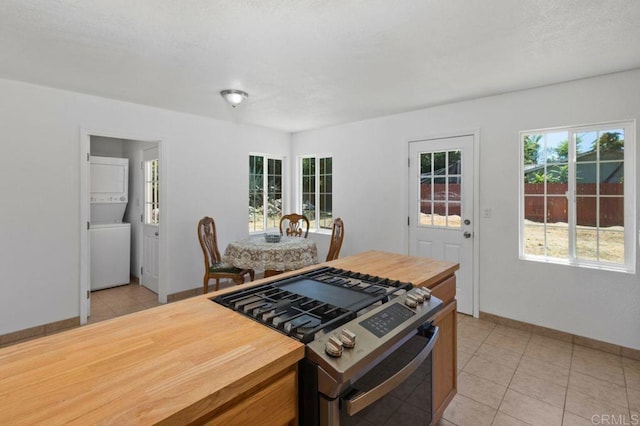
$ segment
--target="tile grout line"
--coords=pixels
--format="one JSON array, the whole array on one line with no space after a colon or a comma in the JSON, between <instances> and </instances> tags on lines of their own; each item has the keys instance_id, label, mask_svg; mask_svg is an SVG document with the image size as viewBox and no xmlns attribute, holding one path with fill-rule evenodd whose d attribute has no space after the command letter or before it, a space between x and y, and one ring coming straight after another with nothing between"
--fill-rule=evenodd
<instances>
[{"instance_id":1,"label":"tile grout line","mask_svg":"<svg viewBox=\"0 0 640 426\"><path fill-rule=\"evenodd\" d=\"M481 342L479 346L475 349L471 355L470 359L465 363L465 367L468 364L469 360L473 358L476 354L479 349L485 342L488 338L490 334L494 331L496 325L494 322L491 330L487 335ZM455 393L463 396L472 400L473 401L483 405L487 405L461 394L458 392ZM442 418L455 425L458 426L458 425L448 419L444 417L444 412ZM494 413L491 423L493 424L496 415ZM458 375L459 377L459 372L456 372L456 379ZM464 366L463 368L460 372L464 371ZM456 324L457 327L460 324ZM471 374L470 372L466 374ZM470 319L464 320L466 321ZM457 341L456 346L457 348ZM457 370L457 365L456 368ZM497 414L497 409L496 412Z\"/></svg>"},{"instance_id":2,"label":"tile grout line","mask_svg":"<svg viewBox=\"0 0 640 426\"><path fill-rule=\"evenodd\" d=\"M496 326L495 322L491 330L476 349L470 358L465 365L466 366L469 362L477 353L482 345L486 343L486 341L489 337L494 331L496 327ZM493 424L498 411L498 409L496 409L496 413L492 416L491 424ZM487 405L478 401L476 401L472 398L466 397L480 404L485 405ZM467 372L467 374L473 374L468 372ZM462 371L460 372L464 371L464 366Z\"/></svg>"},{"instance_id":3,"label":"tile grout line","mask_svg":"<svg viewBox=\"0 0 640 426\"><path fill-rule=\"evenodd\" d=\"M575 348L576 344L574 343L572 346L572 354L569 366L569 375L567 384L567 388L565 396L563 411L563 423L564 421L565 413L568 411L566 406L567 402L569 389L569 385L571 380L571 373L574 371L579 374L582 374L589 377L606 383L615 385L620 386L615 383L578 371L573 370L573 361L575 354ZM593 398L593 397L579 390L575 389L572 391L581 394L585 396ZM590 421L593 420L586 418L581 415L571 412L571 414L583 419ZM588 349L598 350L599 349L589 348ZM628 400L628 390L627 393L627 402ZM623 369L623 376L624 374L624 367ZM630 411L630 404L628 408Z\"/></svg>"},{"instance_id":4,"label":"tile grout line","mask_svg":"<svg viewBox=\"0 0 640 426\"><path fill-rule=\"evenodd\" d=\"M514 377L518 366L531 340L532 334L530 334L527 343L523 352L520 356L518 363L510 380L505 389L505 392L502 397L494 415L491 422L492 426L497 416L497 414L501 412L499 407L501 406L505 396ZM494 325L491 330L472 355L472 359L476 355L482 345L486 344L493 347L498 347L486 342L491 334L496 332L496 328L498 324L494 323ZM462 395L480 404L487 405L470 397ZM473 374L465 371L466 374L472 375L476 377L480 377ZM487 379L484 379L494 383L500 385L500 384ZM529 423L523 421L523 423L530 425ZM499 334L506 336L501 333L497 332ZM502 348L501 349L507 350L509 349ZM464 366L463 369L461 372L464 371ZM505 412L504 414L508 416ZM520 421L520 419L515 419ZM517 352L511 351L515 353Z\"/></svg>"},{"instance_id":5,"label":"tile grout line","mask_svg":"<svg viewBox=\"0 0 640 426\"><path fill-rule=\"evenodd\" d=\"M627 375L624 363L621 358L622 367L623 371L623 376L625 383L625 388L627 399L627 406L630 417L630 419L633 423L633 418L631 417L632 413L631 398L630 400L629 389L629 384L627 380Z\"/></svg>"},{"instance_id":6,"label":"tile grout line","mask_svg":"<svg viewBox=\"0 0 640 426\"><path fill-rule=\"evenodd\" d=\"M510 390L510 386L518 370L518 368L526 350L531 342L531 341L533 334L530 334L527 343L519 359L513 374L508 384L507 385L505 392L501 399L500 403L497 410L496 411L496 415L494 416L494 420L495 422L495 418L500 411L500 408L502 405L507 392ZM518 420L528 424L530 424L520 419L516 418ZM507 416L509 414L503 413Z\"/></svg>"},{"instance_id":7,"label":"tile grout line","mask_svg":"<svg viewBox=\"0 0 640 426\"><path fill-rule=\"evenodd\" d=\"M573 359L578 355L577 346L583 347L572 342L570 342L570 350L566 351L561 348L552 346L547 349L554 351L561 351L569 355L568 372L567 382L563 385L565 392L562 407L561 421L563 425L566 416L568 399L569 384L572 372L579 373L575 369ZM620 401L625 401L628 407L620 406L620 408L626 408L626 412L632 413L632 408L629 384L629 374L622 361L625 357L620 354L616 357L619 361L622 369L625 391L623 399ZM507 386L507 391L511 389L515 392L522 393L510 388L510 387L517 372L528 349L532 347L533 343L533 337L537 333L530 332L528 340L523 352L519 354L519 360L516 366L515 371L510 380ZM494 322L494 326L489 332L480 342L479 346L471 352L471 358L478 356L480 348L485 344L492 346L494 346L487 342L494 333L503 334L496 330L496 325ZM608 379L604 379L600 377L593 376L587 372L588 373L580 373L591 378L613 386L621 386L618 382L614 382ZM506 414L500 411L500 407L503 405L506 394L506 390L502 398L499 406L494 415L492 422L495 422L498 413ZM479 377L465 370L466 364L462 367L461 372L463 371L467 374ZM590 420L580 415L570 412L572 415L576 415L580 419ZM586 347L588 349L600 352L607 353L606 351L602 351L598 349ZM545 402L547 402L537 397L532 397L536 400ZM539 361L548 362L543 359L532 357ZM549 336L543 336L555 340L563 341L560 339L555 339ZM473 398L468 398L478 403L483 404L479 401L477 401ZM530 397L528 394L521 394ZM512 353L516 353L515 351L511 351ZM488 381L495 383L491 380ZM507 350L509 349L503 348L503 349ZM577 392L581 393L583 392L577 391ZM514 418L516 419L522 421L520 419ZM602 362L607 362L606 360Z\"/></svg>"},{"instance_id":8,"label":"tile grout line","mask_svg":"<svg viewBox=\"0 0 640 426\"><path fill-rule=\"evenodd\" d=\"M571 356L569 366L569 375L568 375L566 388L563 406L562 419L561 425L562 424L564 424L565 413L567 412L567 408L566 408L569 389L569 385L571 378L571 374L573 365L573 361L575 350L575 345L573 342L572 345Z\"/></svg>"},{"instance_id":9,"label":"tile grout line","mask_svg":"<svg viewBox=\"0 0 640 426\"><path fill-rule=\"evenodd\" d=\"M626 397L627 407L622 406L615 402L608 401L608 403L616 406L620 408L625 408L631 415L631 405L629 397L629 389L626 385L626 376L624 366L622 362L622 355L617 355L620 359L623 376L625 382L625 386L622 386L617 383L592 375L587 372L579 371L576 370L575 373L586 376L595 380L606 383L606 384L625 388L625 393ZM588 394L581 390L575 389L574 388L573 392L578 393L584 396L591 398L600 399ZM592 348L588 348L586 349L608 353L598 349ZM575 413L571 413L573 414L584 419L582 416ZM572 355L571 368L572 368L573 361L573 357ZM570 374L573 370L570 370ZM585 420L591 420L590 418ZM610 354L615 356L615 354Z\"/></svg>"}]
</instances>

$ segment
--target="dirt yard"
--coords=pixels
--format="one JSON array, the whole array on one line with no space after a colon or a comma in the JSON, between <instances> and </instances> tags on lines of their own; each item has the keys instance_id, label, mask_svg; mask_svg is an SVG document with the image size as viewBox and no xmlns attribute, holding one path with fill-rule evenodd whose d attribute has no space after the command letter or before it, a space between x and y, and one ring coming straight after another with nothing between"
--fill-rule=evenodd
<instances>
[{"instance_id":1,"label":"dirt yard","mask_svg":"<svg viewBox=\"0 0 640 426\"><path fill-rule=\"evenodd\" d=\"M599 236L596 228L580 226L577 230L576 247L578 258L588 260L597 260L624 264L624 228L619 226L604 228L600 228ZM563 258L568 258L569 237L568 225L564 223L547 224L547 256ZM525 254L536 255L545 255L544 248L544 227L540 224L530 221L525 221L524 237L525 241ZM461 217L452 215L448 217L448 224L445 217L437 214L433 216L433 226L461 229ZM431 215L421 214L421 225L431 226ZM600 259L597 258L597 249L598 239L600 247Z\"/></svg>"},{"instance_id":2,"label":"dirt yard","mask_svg":"<svg viewBox=\"0 0 640 426\"><path fill-rule=\"evenodd\" d=\"M618 227L600 228L599 234L595 227L581 227L577 228L576 243L577 257L581 259L606 261L617 263L624 263L624 227ZM547 224L547 256L564 258L568 256L568 241L569 235L567 223ZM525 254L544 255L544 229L541 225L526 221L524 230L525 248ZM597 247L598 241L600 248L600 259L597 258Z\"/></svg>"}]
</instances>

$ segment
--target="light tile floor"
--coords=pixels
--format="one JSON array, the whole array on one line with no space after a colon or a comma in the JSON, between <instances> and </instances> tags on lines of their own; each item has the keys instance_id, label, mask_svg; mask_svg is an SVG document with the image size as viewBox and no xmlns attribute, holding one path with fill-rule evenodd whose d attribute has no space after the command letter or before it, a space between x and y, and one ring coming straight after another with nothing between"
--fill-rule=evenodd
<instances>
[{"instance_id":1,"label":"light tile floor","mask_svg":"<svg viewBox=\"0 0 640 426\"><path fill-rule=\"evenodd\" d=\"M161 304L158 301L158 295L154 293L145 287L135 283L131 283L126 285L91 292L91 314L88 319L88 324L91 324L158 306ZM43 337L45 333L2 344L0 344L0 348ZM223 280L220 284L220 289L231 287L235 285L231 280ZM67 328L53 331L45 334L53 334L71 329ZM255 276L257 279L262 277Z\"/></svg>"},{"instance_id":2,"label":"light tile floor","mask_svg":"<svg viewBox=\"0 0 640 426\"><path fill-rule=\"evenodd\" d=\"M160 305L157 294L138 284L134 283L130 284L102 290L93 291L91 294L91 314L88 319L88 323L93 323L120 316L135 312Z\"/></svg>"},{"instance_id":3,"label":"light tile floor","mask_svg":"<svg viewBox=\"0 0 640 426\"><path fill-rule=\"evenodd\" d=\"M458 314L458 392L437 426L480 426L485 425L502 426L517 425L568 426L621 424L640 425L640 361L630 359L556 339Z\"/></svg>"}]
</instances>

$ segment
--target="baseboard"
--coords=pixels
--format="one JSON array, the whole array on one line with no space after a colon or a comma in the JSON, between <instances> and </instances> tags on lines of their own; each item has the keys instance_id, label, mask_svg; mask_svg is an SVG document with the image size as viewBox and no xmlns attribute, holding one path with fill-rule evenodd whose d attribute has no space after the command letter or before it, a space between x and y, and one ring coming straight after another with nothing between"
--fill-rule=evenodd
<instances>
[{"instance_id":1,"label":"baseboard","mask_svg":"<svg viewBox=\"0 0 640 426\"><path fill-rule=\"evenodd\" d=\"M201 286L196 288L175 293L167 295L167 302L170 303L185 299L199 295L203 294L203 289Z\"/></svg>"},{"instance_id":2,"label":"baseboard","mask_svg":"<svg viewBox=\"0 0 640 426\"><path fill-rule=\"evenodd\" d=\"M633 359L640 360L640 350L625 347L581 336L531 324L480 311L480 319L491 321L495 323L527 331L531 331L532 333L549 337L587 347Z\"/></svg>"},{"instance_id":3,"label":"baseboard","mask_svg":"<svg viewBox=\"0 0 640 426\"><path fill-rule=\"evenodd\" d=\"M12 344L56 333L65 330L80 326L80 316L75 317L50 323L25 329L5 334L0 336L0 346Z\"/></svg>"}]
</instances>

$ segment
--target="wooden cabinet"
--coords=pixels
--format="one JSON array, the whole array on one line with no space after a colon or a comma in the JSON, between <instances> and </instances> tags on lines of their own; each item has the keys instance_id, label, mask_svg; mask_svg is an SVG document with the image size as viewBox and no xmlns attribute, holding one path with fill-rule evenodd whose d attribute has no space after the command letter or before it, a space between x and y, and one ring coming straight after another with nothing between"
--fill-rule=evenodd
<instances>
[{"instance_id":1,"label":"wooden cabinet","mask_svg":"<svg viewBox=\"0 0 640 426\"><path fill-rule=\"evenodd\" d=\"M273 378L247 395L241 395L228 404L209 414L194 424L214 425L218 426L227 425L257 425L264 424L267 418L270 425L292 425L297 423L297 410L298 402L296 369L290 369L281 376Z\"/></svg>"},{"instance_id":2,"label":"wooden cabinet","mask_svg":"<svg viewBox=\"0 0 640 426\"><path fill-rule=\"evenodd\" d=\"M456 310L457 306L455 298L456 287L455 274L430 287L434 296L444 301L444 307L434 318L434 325L440 327L440 335L433 351L434 403L434 421L439 420L447 406L456 394L457 384L457 325Z\"/></svg>"}]
</instances>

